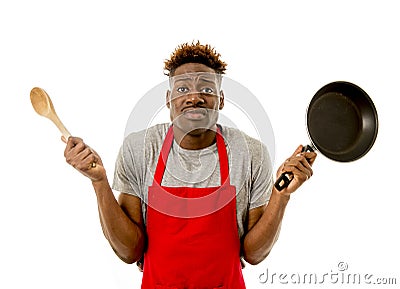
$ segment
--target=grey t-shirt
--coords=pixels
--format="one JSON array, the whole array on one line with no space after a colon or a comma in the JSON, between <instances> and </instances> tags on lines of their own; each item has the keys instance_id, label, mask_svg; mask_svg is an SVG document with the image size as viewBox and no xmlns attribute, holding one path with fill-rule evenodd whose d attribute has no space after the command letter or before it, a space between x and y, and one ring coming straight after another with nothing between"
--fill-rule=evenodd
<instances>
[{"instance_id":1,"label":"grey t-shirt","mask_svg":"<svg viewBox=\"0 0 400 289\"><path fill-rule=\"evenodd\" d=\"M269 154L265 145L259 141L234 128L221 126L221 132L226 145L229 162L230 183L236 187L237 224L240 238L244 233L245 223L249 210L263 205L268 202L271 192L273 183L272 176L272 167ZM129 194L139 197L142 201L142 211L145 224L146 220L147 197L148 187L152 185L155 170L162 145L170 124L157 124L145 130L129 134L125 139L117 157L112 188L120 192ZM220 185L220 173L218 151L215 143L207 148L196 150L183 149L174 141L170 151L161 185L171 187L214 187Z\"/></svg>"}]
</instances>

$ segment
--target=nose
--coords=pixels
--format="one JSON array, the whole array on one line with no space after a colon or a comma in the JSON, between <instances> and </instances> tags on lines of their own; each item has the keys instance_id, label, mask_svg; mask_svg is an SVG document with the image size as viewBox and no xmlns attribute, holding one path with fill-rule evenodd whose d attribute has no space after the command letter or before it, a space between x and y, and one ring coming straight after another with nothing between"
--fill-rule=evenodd
<instances>
[{"instance_id":1,"label":"nose","mask_svg":"<svg viewBox=\"0 0 400 289\"><path fill-rule=\"evenodd\" d=\"M186 96L186 102L185 100L186 105L191 105L195 106L204 105L205 102L200 93L191 93Z\"/></svg>"}]
</instances>

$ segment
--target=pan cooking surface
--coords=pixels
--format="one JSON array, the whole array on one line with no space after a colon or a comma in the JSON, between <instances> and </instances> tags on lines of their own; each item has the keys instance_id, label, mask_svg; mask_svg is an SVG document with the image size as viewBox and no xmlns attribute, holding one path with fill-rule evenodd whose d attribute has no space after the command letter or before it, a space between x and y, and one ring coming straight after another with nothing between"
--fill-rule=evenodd
<instances>
[{"instance_id":1,"label":"pan cooking surface","mask_svg":"<svg viewBox=\"0 0 400 289\"><path fill-rule=\"evenodd\" d=\"M325 151L332 153L345 152L352 149L353 146L357 144L362 127L361 116L360 111L351 99L340 93L334 92L328 92L320 97L313 105L309 112L309 130L312 135L316 145Z\"/></svg>"},{"instance_id":2,"label":"pan cooking surface","mask_svg":"<svg viewBox=\"0 0 400 289\"><path fill-rule=\"evenodd\" d=\"M376 109L372 101L366 93L360 87L348 82L333 82L320 89L312 99L307 111L307 125L308 133L315 147L326 156L331 159L344 162L356 160L366 154L372 146L376 138L378 129L378 122Z\"/></svg>"}]
</instances>

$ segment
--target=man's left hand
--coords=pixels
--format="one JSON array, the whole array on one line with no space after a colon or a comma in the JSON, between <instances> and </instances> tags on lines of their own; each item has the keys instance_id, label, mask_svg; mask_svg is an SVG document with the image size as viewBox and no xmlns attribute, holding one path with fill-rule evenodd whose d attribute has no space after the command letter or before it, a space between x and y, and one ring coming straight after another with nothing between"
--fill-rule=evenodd
<instances>
[{"instance_id":1,"label":"man's left hand","mask_svg":"<svg viewBox=\"0 0 400 289\"><path fill-rule=\"evenodd\" d=\"M288 195L289 195L295 191L307 180L313 175L313 171L311 167L315 160L317 155L315 152L302 152L303 147L301 144L294 152L279 168L277 172L277 178L279 178L282 173L288 173L292 174L292 180L288 186L278 193Z\"/></svg>"}]
</instances>

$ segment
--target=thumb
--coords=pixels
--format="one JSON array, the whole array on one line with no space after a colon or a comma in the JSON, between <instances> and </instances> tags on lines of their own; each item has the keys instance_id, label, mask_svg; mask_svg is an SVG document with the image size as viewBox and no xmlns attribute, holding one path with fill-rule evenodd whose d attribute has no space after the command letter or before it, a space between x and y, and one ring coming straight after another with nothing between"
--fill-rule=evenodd
<instances>
[{"instance_id":1,"label":"thumb","mask_svg":"<svg viewBox=\"0 0 400 289\"><path fill-rule=\"evenodd\" d=\"M67 143L67 139L63 136L61 136L61 140L66 144Z\"/></svg>"},{"instance_id":2,"label":"thumb","mask_svg":"<svg viewBox=\"0 0 400 289\"><path fill-rule=\"evenodd\" d=\"M302 152L303 146L301 145L299 145L296 149L292 155L292 156L296 156Z\"/></svg>"}]
</instances>

